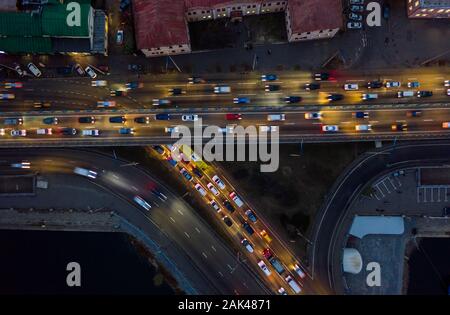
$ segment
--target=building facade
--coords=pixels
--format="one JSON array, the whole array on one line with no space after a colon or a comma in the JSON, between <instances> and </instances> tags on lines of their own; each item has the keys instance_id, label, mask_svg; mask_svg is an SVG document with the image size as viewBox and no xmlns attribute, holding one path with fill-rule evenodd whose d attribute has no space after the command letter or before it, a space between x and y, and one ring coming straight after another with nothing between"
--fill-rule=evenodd
<instances>
[{"instance_id":1,"label":"building facade","mask_svg":"<svg viewBox=\"0 0 450 315\"><path fill-rule=\"evenodd\" d=\"M450 0L407 0L407 11L408 17L413 18L450 18Z\"/></svg>"}]
</instances>

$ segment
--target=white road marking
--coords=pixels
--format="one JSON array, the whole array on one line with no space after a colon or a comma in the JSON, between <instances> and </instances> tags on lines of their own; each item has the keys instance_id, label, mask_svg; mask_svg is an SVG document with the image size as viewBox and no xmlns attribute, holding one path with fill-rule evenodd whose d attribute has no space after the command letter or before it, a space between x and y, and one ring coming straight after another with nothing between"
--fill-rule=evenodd
<instances>
[{"instance_id":1,"label":"white road marking","mask_svg":"<svg viewBox=\"0 0 450 315\"><path fill-rule=\"evenodd\" d=\"M257 84L257 82L242 82L238 83L238 85L250 85Z\"/></svg>"},{"instance_id":2,"label":"white road marking","mask_svg":"<svg viewBox=\"0 0 450 315\"><path fill-rule=\"evenodd\" d=\"M139 189L134 186L130 186L136 191L139 191L137 190Z\"/></svg>"},{"instance_id":3,"label":"white road marking","mask_svg":"<svg viewBox=\"0 0 450 315\"><path fill-rule=\"evenodd\" d=\"M199 233L200 233L200 231L196 226L195 230Z\"/></svg>"},{"instance_id":4,"label":"white road marking","mask_svg":"<svg viewBox=\"0 0 450 315\"><path fill-rule=\"evenodd\" d=\"M172 222L175 223L175 219L174 221L173 217L169 217Z\"/></svg>"},{"instance_id":5,"label":"white road marking","mask_svg":"<svg viewBox=\"0 0 450 315\"><path fill-rule=\"evenodd\" d=\"M203 251L202 254L206 259L207 257L207 256Z\"/></svg>"},{"instance_id":6,"label":"white road marking","mask_svg":"<svg viewBox=\"0 0 450 315\"><path fill-rule=\"evenodd\" d=\"M190 238L190 235L186 232L184 232L185 235L189 238Z\"/></svg>"},{"instance_id":7,"label":"white road marking","mask_svg":"<svg viewBox=\"0 0 450 315\"><path fill-rule=\"evenodd\" d=\"M221 277L224 277L223 273L221 273L220 271L218 272Z\"/></svg>"},{"instance_id":8,"label":"white road marking","mask_svg":"<svg viewBox=\"0 0 450 315\"><path fill-rule=\"evenodd\" d=\"M425 119L422 121L427 122L431 122L435 120L431 119Z\"/></svg>"},{"instance_id":9,"label":"white road marking","mask_svg":"<svg viewBox=\"0 0 450 315\"><path fill-rule=\"evenodd\" d=\"M184 215L182 211L178 209L177 211L179 214L183 216Z\"/></svg>"},{"instance_id":10,"label":"white road marking","mask_svg":"<svg viewBox=\"0 0 450 315\"><path fill-rule=\"evenodd\" d=\"M212 244L211 248L216 252L216 250L214 246Z\"/></svg>"}]
</instances>

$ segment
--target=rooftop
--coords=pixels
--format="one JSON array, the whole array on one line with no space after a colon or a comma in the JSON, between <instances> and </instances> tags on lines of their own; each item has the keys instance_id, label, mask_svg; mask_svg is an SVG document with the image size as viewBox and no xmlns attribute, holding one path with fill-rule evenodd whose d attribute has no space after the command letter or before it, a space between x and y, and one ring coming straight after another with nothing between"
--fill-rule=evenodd
<instances>
[{"instance_id":1,"label":"rooftop","mask_svg":"<svg viewBox=\"0 0 450 315\"><path fill-rule=\"evenodd\" d=\"M421 0L421 7L432 8L450 8L450 0Z\"/></svg>"}]
</instances>

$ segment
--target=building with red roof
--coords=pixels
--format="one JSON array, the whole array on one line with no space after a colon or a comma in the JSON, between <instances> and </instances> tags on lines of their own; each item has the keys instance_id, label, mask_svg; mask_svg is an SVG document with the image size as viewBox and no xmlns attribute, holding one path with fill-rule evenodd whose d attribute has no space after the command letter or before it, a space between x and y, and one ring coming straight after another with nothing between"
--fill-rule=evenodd
<instances>
[{"instance_id":1,"label":"building with red roof","mask_svg":"<svg viewBox=\"0 0 450 315\"><path fill-rule=\"evenodd\" d=\"M286 24L289 42L333 37L343 25L342 8L341 0L226 0L171 0L169 4L164 0L133 0L135 31L137 46L147 57L153 56L179 54L191 52L188 27L186 23L221 18L241 18L242 16L277 12L286 11Z\"/></svg>"}]
</instances>

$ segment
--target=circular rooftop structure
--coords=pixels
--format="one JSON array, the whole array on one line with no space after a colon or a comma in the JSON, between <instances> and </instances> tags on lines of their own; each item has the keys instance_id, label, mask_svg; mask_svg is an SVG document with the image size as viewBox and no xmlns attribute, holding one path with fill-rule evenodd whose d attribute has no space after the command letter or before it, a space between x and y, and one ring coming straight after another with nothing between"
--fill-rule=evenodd
<instances>
[{"instance_id":1,"label":"circular rooftop structure","mask_svg":"<svg viewBox=\"0 0 450 315\"><path fill-rule=\"evenodd\" d=\"M361 255L357 249L353 248L344 248L343 255L343 261L342 261L344 273L345 272L353 274L357 274L362 271L362 266L363 264Z\"/></svg>"}]
</instances>

